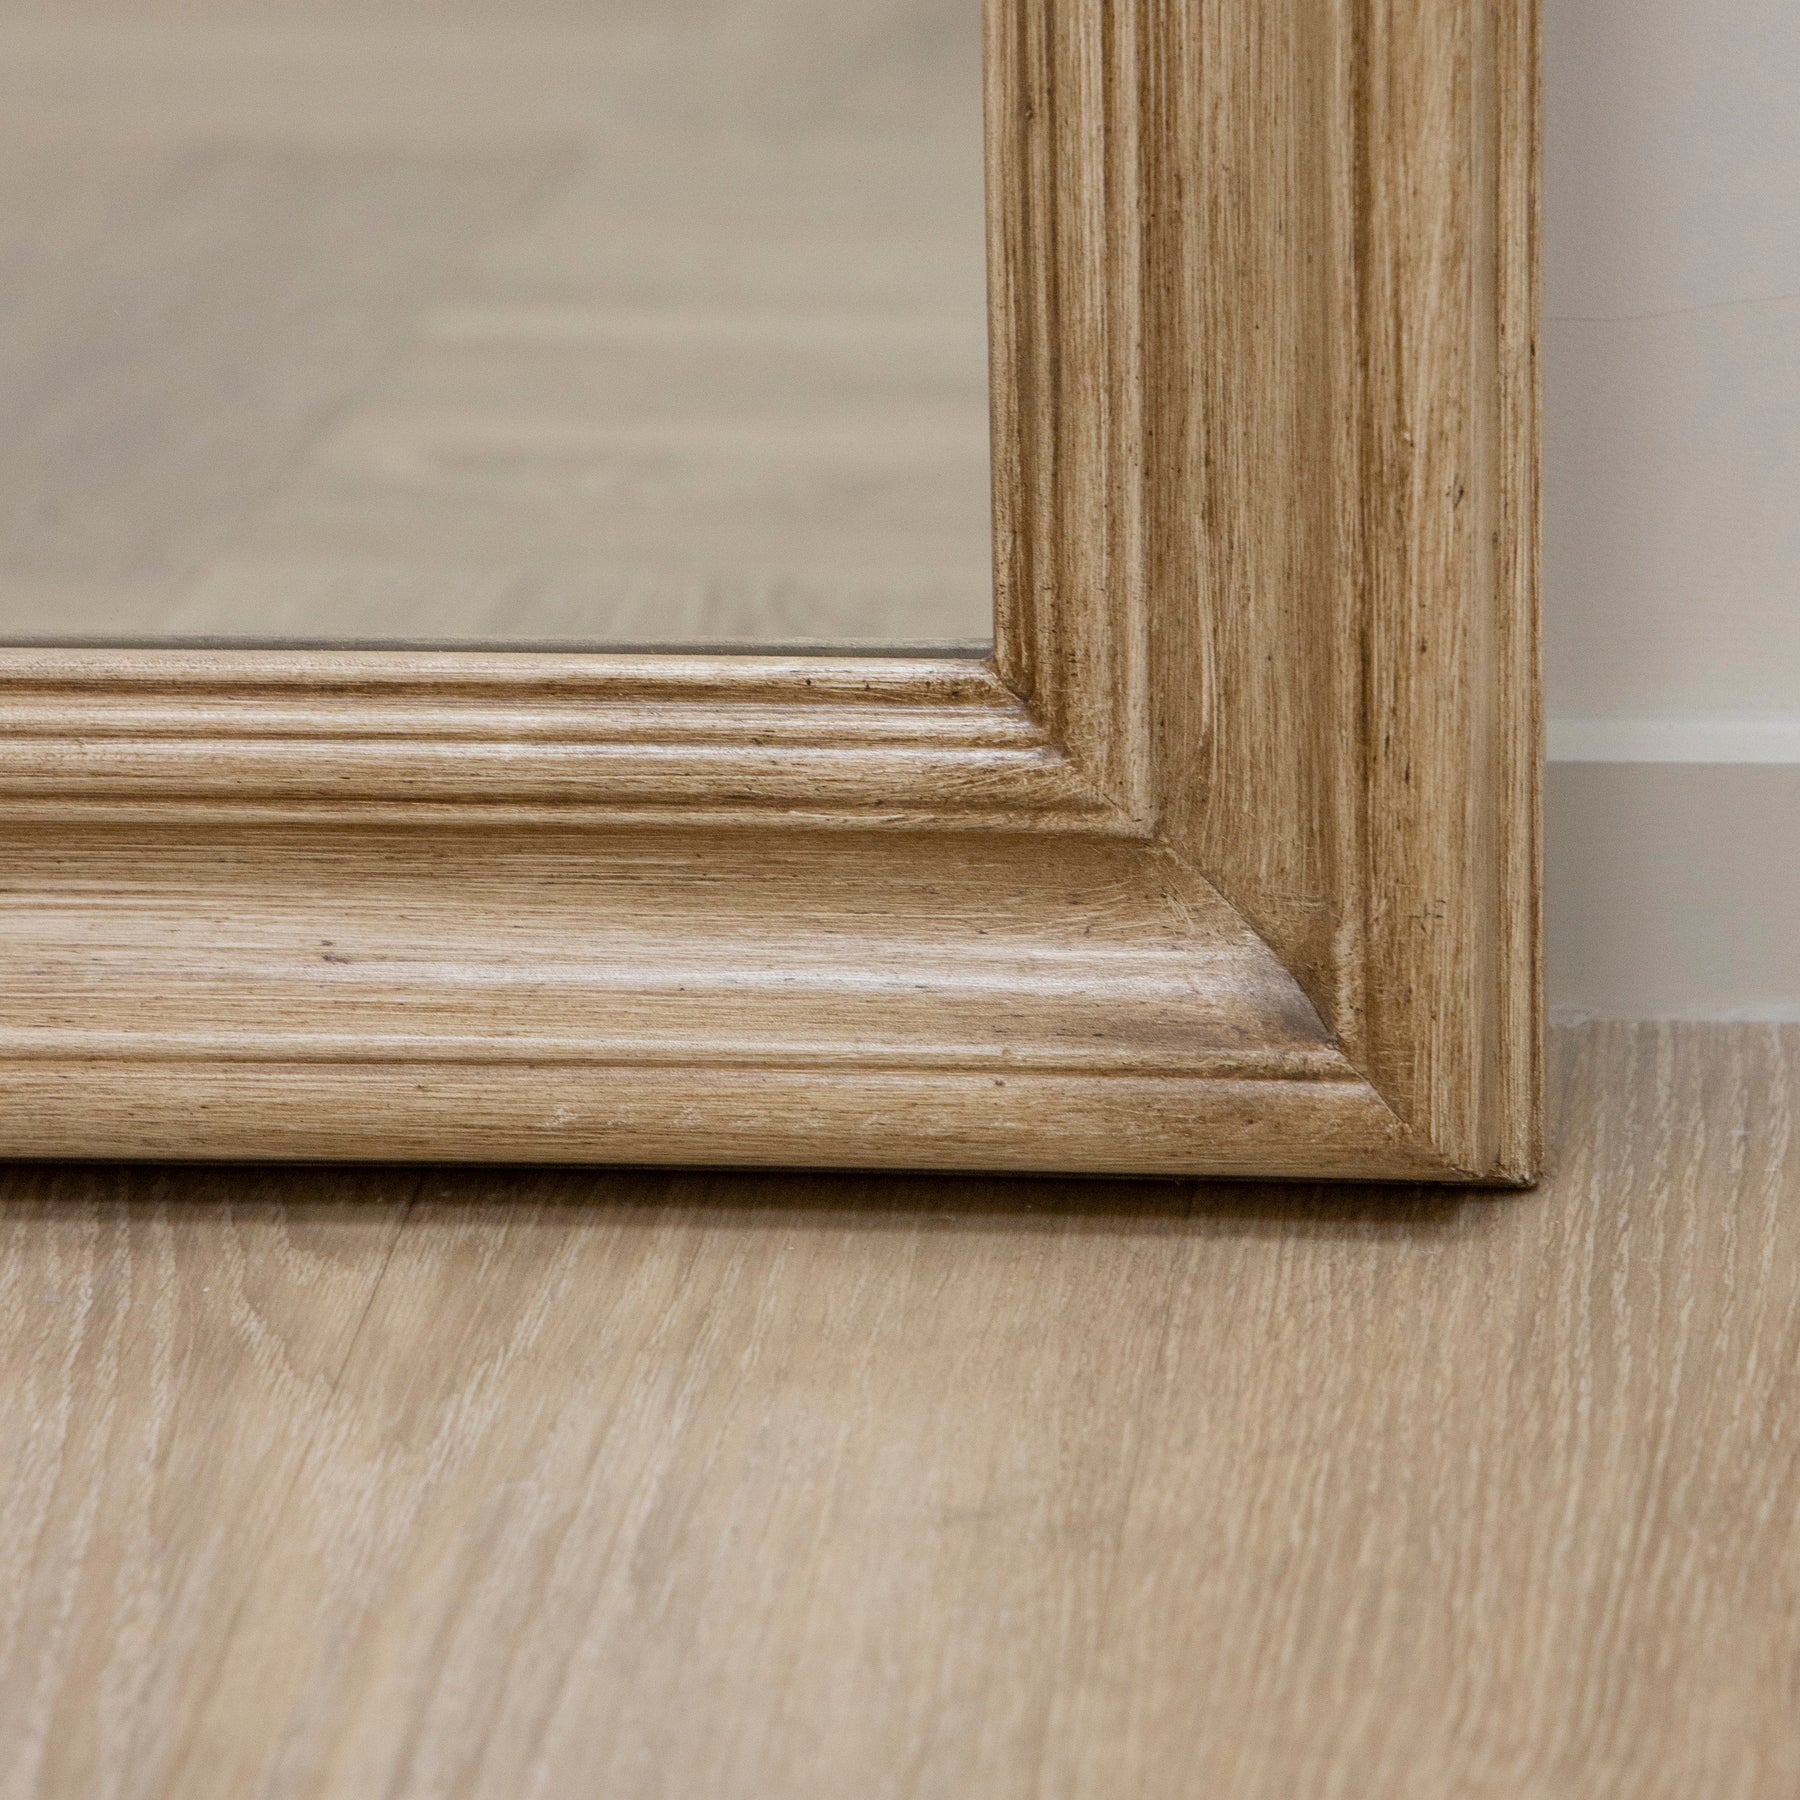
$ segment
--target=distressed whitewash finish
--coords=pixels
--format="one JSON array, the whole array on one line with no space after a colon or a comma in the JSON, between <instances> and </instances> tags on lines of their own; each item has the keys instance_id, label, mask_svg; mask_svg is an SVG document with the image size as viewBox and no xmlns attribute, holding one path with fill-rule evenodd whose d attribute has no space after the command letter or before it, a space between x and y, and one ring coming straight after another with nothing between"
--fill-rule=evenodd
<instances>
[{"instance_id":1,"label":"distressed whitewash finish","mask_svg":"<svg viewBox=\"0 0 1800 1800\"><path fill-rule=\"evenodd\" d=\"M1533 0L990 1L986 7L997 606L992 660L16 649L0 655L0 929L16 979L0 998L0 1149L22 1154L498 1158L1529 1181L1538 1164L1536 505L1536 26Z\"/></svg>"}]
</instances>

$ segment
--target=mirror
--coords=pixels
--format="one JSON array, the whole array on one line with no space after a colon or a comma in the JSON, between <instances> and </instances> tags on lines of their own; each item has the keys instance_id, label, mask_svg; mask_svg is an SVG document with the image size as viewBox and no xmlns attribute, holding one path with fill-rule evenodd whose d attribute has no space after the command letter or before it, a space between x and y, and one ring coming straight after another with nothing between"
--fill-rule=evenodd
<instances>
[{"instance_id":1,"label":"mirror","mask_svg":"<svg viewBox=\"0 0 1800 1800\"><path fill-rule=\"evenodd\" d=\"M979 0L92 0L16 0L0 23L0 263L0 638L11 641L985 647L992 610Z\"/></svg>"}]
</instances>

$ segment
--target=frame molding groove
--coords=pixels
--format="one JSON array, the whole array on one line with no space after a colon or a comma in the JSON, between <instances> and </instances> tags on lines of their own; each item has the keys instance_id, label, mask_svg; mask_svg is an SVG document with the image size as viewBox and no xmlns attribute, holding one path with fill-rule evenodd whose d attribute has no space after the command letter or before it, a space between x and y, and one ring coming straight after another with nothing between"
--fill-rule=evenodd
<instances>
[{"instance_id":1,"label":"frame molding groove","mask_svg":"<svg viewBox=\"0 0 1800 1800\"><path fill-rule=\"evenodd\" d=\"M1 1150L14 1155L483 1158L1529 1182L1541 1160L1536 588L1537 28L1530 0L987 0L997 610L994 660L285 650L0 650Z\"/></svg>"}]
</instances>

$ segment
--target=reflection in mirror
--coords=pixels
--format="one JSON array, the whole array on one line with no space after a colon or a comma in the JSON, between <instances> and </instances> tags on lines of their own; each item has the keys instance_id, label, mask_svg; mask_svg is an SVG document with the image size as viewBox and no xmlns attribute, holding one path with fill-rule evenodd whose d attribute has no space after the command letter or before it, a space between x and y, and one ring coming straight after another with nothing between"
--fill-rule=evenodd
<instances>
[{"instance_id":1,"label":"reflection in mirror","mask_svg":"<svg viewBox=\"0 0 1800 1800\"><path fill-rule=\"evenodd\" d=\"M0 20L0 636L8 640L229 640L577 644L980 643L992 635L979 0L88 0L12 0Z\"/></svg>"}]
</instances>

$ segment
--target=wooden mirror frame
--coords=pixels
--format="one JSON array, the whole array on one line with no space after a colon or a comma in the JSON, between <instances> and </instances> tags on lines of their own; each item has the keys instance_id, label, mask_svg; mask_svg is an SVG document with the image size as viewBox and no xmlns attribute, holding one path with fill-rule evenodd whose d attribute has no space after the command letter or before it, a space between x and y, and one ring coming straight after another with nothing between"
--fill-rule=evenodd
<instances>
[{"instance_id":1,"label":"wooden mirror frame","mask_svg":"<svg viewBox=\"0 0 1800 1800\"><path fill-rule=\"evenodd\" d=\"M998 638L994 659L230 650L0 652L5 999L0 1021L0 1151L23 1156L470 1159L1528 1181L1539 1167L1536 221L1537 27L1529 0L989 0L987 29Z\"/></svg>"}]
</instances>

